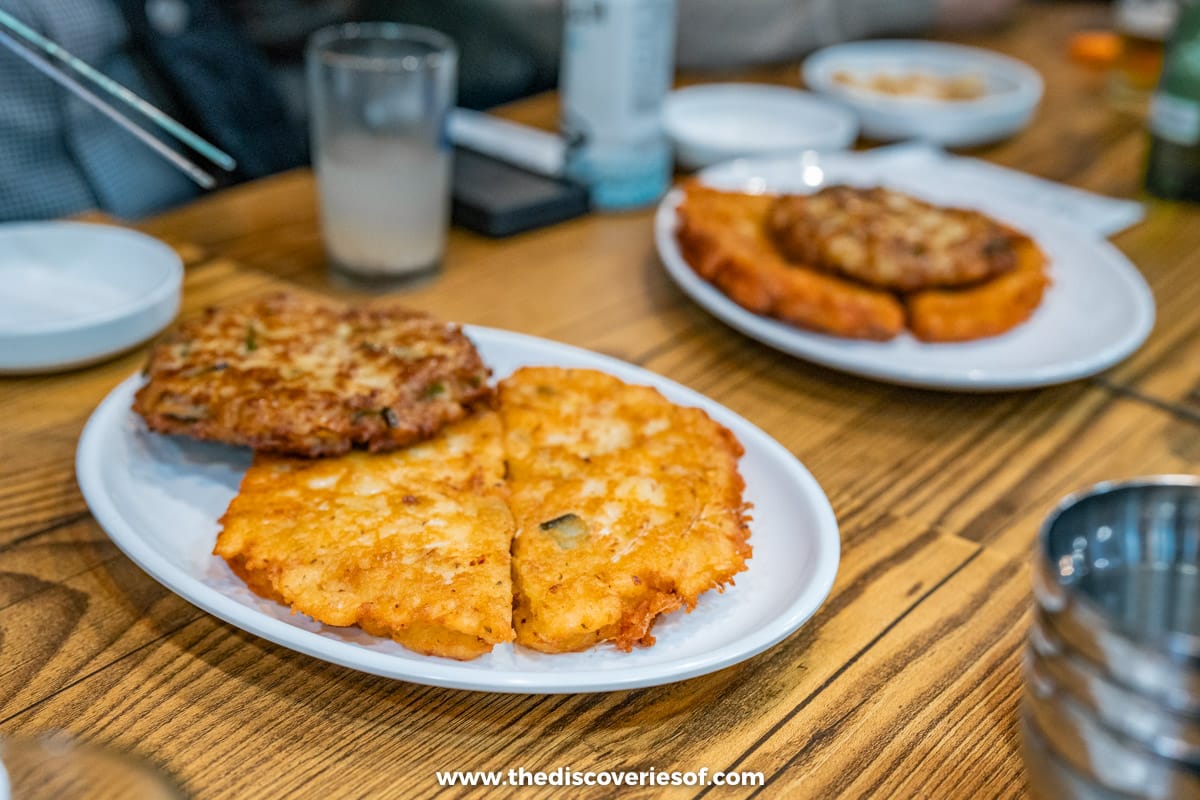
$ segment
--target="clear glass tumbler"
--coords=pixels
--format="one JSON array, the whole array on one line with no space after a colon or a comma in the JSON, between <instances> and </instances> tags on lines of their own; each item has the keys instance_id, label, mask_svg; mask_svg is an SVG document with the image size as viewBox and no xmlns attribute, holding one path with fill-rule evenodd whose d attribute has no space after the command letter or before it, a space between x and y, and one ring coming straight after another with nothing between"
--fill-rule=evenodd
<instances>
[{"instance_id":1,"label":"clear glass tumbler","mask_svg":"<svg viewBox=\"0 0 1200 800\"><path fill-rule=\"evenodd\" d=\"M1180 0L1113 0L1114 25L1122 40L1121 54L1109 76L1109 95L1111 103L1120 110L1144 114L1163 67L1164 44L1173 29L1179 13Z\"/></svg>"},{"instance_id":2,"label":"clear glass tumbler","mask_svg":"<svg viewBox=\"0 0 1200 800\"><path fill-rule=\"evenodd\" d=\"M77 741L65 733L54 733L32 738L0 737L0 800L157 800L183 800L186 796L175 780L154 766L132 755L108 748Z\"/></svg>"},{"instance_id":3,"label":"clear glass tumbler","mask_svg":"<svg viewBox=\"0 0 1200 800\"><path fill-rule=\"evenodd\" d=\"M441 268L450 206L451 149L445 133L448 115L456 100L457 51L451 39L431 29L390 23L356 23L321 29L309 41L307 60L313 158L318 177L323 235L332 271L355 282L389 286L431 276Z\"/></svg>"}]
</instances>

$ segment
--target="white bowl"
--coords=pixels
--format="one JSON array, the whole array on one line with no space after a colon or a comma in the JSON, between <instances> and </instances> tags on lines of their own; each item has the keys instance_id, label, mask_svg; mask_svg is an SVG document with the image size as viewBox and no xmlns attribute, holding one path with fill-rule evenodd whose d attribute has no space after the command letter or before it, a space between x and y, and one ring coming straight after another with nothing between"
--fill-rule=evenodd
<instances>
[{"instance_id":1,"label":"white bowl","mask_svg":"<svg viewBox=\"0 0 1200 800\"><path fill-rule=\"evenodd\" d=\"M973 146L1005 139L1028 125L1042 96L1043 82L1038 72L1022 62L987 50L935 42L902 40L876 40L835 45L816 52L805 61L801 72L808 88L849 105L858 116L864 137L881 140L919 139L947 146ZM978 99L950 100L888 95L839 83L833 76L843 71L859 75L921 73L949 76L979 76L986 92Z\"/></svg>"},{"instance_id":2,"label":"white bowl","mask_svg":"<svg viewBox=\"0 0 1200 800\"><path fill-rule=\"evenodd\" d=\"M0 375L59 371L99 361L140 344L162 330L178 312L183 274L182 262L172 248L146 235L111 226L64 222L0 224Z\"/></svg>"},{"instance_id":3,"label":"white bowl","mask_svg":"<svg viewBox=\"0 0 1200 800\"><path fill-rule=\"evenodd\" d=\"M836 150L848 148L856 139L858 128L855 116L844 108L810 93L784 87L755 84L707 84L674 91L668 96L664 111L664 126L673 143L677 160L685 168L696 169L738 157L808 150Z\"/></svg>"}]
</instances>

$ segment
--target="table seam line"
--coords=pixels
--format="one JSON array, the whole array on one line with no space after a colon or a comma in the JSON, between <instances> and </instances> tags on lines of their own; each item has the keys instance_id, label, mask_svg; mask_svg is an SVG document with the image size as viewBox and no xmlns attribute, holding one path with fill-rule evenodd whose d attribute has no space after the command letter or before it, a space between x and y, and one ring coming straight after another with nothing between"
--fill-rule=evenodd
<instances>
[{"instance_id":1,"label":"table seam line","mask_svg":"<svg viewBox=\"0 0 1200 800\"><path fill-rule=\"evenodd\" d=\"M1130 386L1118 383L1102 376L1095 376L1091 382L1098 387L1109 392L1115 396L1125 398L1167 413L1176 419L1200 425L1200 410L1191 409L1187 407L1157 396L1144 393Z\"/></svg>"}]
</instances>

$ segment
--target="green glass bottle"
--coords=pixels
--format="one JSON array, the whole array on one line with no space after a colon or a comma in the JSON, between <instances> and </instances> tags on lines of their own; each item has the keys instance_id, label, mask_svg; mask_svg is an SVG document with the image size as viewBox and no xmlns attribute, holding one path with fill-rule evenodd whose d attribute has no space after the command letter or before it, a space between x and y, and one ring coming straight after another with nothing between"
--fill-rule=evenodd
<instances>
[{"instance_id":1,"label":"green glass bottle","mask_svg":"<svg viewBox=\"0 0 1200 800\"><path fill-rule=\"evenodd\" d=\"M1185 199L1200 202L1200 0L1184 2L1176 28L1168 44L1162 75L1151 105L1149 120L1151 139L1145 187L1153 194L1168 199Z\"/></svg>"}]
</instances>

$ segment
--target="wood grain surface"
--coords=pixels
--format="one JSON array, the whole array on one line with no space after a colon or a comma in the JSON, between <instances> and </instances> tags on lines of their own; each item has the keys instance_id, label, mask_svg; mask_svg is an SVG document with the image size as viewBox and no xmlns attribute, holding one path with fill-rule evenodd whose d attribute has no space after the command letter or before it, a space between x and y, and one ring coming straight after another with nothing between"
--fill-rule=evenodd
<instances>
[{"instance_id":1,"label":"wood grain surface","mask_svg":"<svg viewBox=\"0 0 1200 800\"><path fill-rule=\"evenodd\" d=\"M357 673L269 644L199 611L150 579L115 549L88 513L74 480L73 459L78 434L97 402L143 362L144 348L91 368L53 376L0 379L0 734L32 735L62 728L160 764L197 798L469 796L468 790L439 790L434 770L750 770L764 773L766 787L625 790L626 797L1021 797L1027 792L1016 733L1020 657L1030 605L1029 553L1038 525L1060 496L1099 480L1200 468L1200 208L1153 201L1146 222L1114 239L1143 271L1158 300L1158 327L1143 349L1123 364L1089 380L1037 391L988 395L941 394L869 382L785 357L726 328L693 305L667 280L654 254L650 212L592 216L501 242L453 231L443 275L403 299L446 318L522 331L616 355L699 390L761 426L800 458L827 491L842 526L842 561L834 590L815 618L782 644L740 665L675 685L618 693L553 696L481 694L423 687ZM1063 182L1119 196L1138 196L1145 136L1143 120L1113 111L1103 102L1104 75L1070 62L1064 53L1071 32L1105 23L1103 4L1047 3L1023 7L1013 27L964 39L1027 59L1046 76L1047 98L1029 130L975 155ZM235 188L136 225L178 247L188 263L182 315L289 283L344 296L326 277L311 174L301 171ZM548 95L506 109L510 117L549 127L556 104ZM613 791L572 792L512 787L488 791L495 797L612 796ZM795 64L732 77L797 84Z\"/></svg>"}]
</instances>

